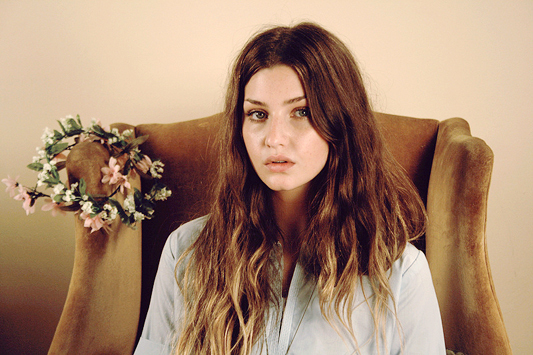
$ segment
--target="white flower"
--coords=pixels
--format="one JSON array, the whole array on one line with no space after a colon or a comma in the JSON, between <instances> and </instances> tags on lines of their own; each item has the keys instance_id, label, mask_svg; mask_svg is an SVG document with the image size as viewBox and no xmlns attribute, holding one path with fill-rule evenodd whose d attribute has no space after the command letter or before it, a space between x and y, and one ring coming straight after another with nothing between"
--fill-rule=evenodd
<instances>
[{"instance_id":1,"label":"white flower","mask_svg":"<svg viewBox=\"0 0 533 355\"><path fill-rule=\"evenodd\" d=\"M51 165L49 163L45 163L44 165L43 163L43 173L45 173L51 171L52 169Z\"/></svg>"},{"instance_id":2,"label":"white flower","mask_svg":"<svg viewBox=\"0 0 533 355\"><path fill-rule=\"evenodd\" d=\"M118 213L118 209L114 206L110 204L105 204L103 208L106 210L109 218L107 219L113 220L117 217Z\"/></svg>"},{"instance_id":3,"label":"white flower","mask_svg":"<svg viewBox=\"0 0 533 355\"><path fill-rule=\"evenodd\" d=\"M53 187L53 192L50 197L52 198L50 199L54 199L55 196L62 193L64 191L65 187L63 184L59 183Z\"/></svg>"},{"instance_id":4,"label":"white flower","mask_svg":"<svg viewBox=\"0 0 533 355\"><path fill-rule=\"evenodd\" d=\"M44 180L48 179L49 176L48 176L47 172L43 170L44 171L39 172L38 175L38 181L44 182Z\"/></svg>"},{"instance_id":5,"label":"white flower","mask_svg":"<svg viewBox=\"0 0 533 355\"><path fill-rule=\"evenodd\" d=\"M71 202L73 198L73 192L71 190L67 190L66 189L65 194L63 197L63 201L67 202Z\"/></svg>"},{"instance_id":6,"label":"white flower","mask_svg":"<svg viewBox=\"0 0 533 355\"><path fill-rule=\"evenodd\" d=\"M157 191L154 197L154 198L156 201L165 200L172 194L172 193L173 192L165 187L163 187L163 188Z\"/></svg>"},{"instance_id":7,"label":"white flower","mask_svg":"<svg viewBox=\"0 0 533 355\"><path fill-rule=\"evenodd\" d=\"M121 135L120 134L120 139L123 140L127 140L125 139L129 138L133 136L133 131L132 129L128 129L128 130L123 131Z\"/></svg>"},{"instance_id":8,"label":"white flower","mask_svg":"<svg viewBox=\"0 0 533 355\"><path fill-rule=\"evenodd\" d=\"M151 167L150 168L150 173L152 176L152 177L160 179L162 177L161 172L162 174L164 170L163 169L164 165L161 161L157 160L153 162Z\"/></svg>"},{"instance_id":9,"label":"white flower","mask_svg":"<svg viewBox=\"0 0 533 355\"><path fill-rule=\"evenodd\" d=\"M128 211L130 213L134 213L136 210L134 198L133 194L131 194L127 196L127 197L124 201L124 209Z\"/></svg>"},{"instance_id":10,"label":"white flower","mask_svg":"<svg viewBox=\"0 0 533 355\"><path fill-rule=\"evenodd\" d=\"M105 221L108 220L110 220L107 212L105 211L103 211L99 213L100 218Z\"/></svg>"},{"instance_id":11,"label":"white flower","mask_svg":"<svg viewBox=\"0 0 533 355\"><path fill-rule=\"evenodd\" d=\"M43 135L42 133L41 140L44 142L42 143L47 143L54 142L50 139L54 136L54 134L47 126L44 130Z\"/></svg>"},{"instance_id":12,"label":"white flower","mask_svg":"<svg viewBox=\"0 0 533 355\"><path fill-rule=\"evenodd\" d=\"M61 194L65 188L66 187L62 184L60 183L56 185L53 190L55 195L60 194Z\"/></svg>"},{"instance_id":13,"label":"white flower","mask_svg":"<svg viewBox=\"0 0 533 355\"><path fill-rule=\"evenodd\" d=\"M85 202L84 202L81 208L81 210L87 214L89 214L93 213L92 209L93 205L92 202L88 201L87 201Z\"/></svg>"},{"instance_id":14,"label":"white flower","mask_svg":"<svg viewBox=\"0 0 533 355\"><path fill-rule=\"evenodd\" d=\"M140 212L135 211L134 213L134 217L135 221L141 221L145 219L146 217L145 215Z\"/></svg>"},{"instance_id":15,"label":"white flower","mask_svg":"<svg viewBox=\"0 0 533 355\"><path fill-rule=\"evenodd\" d=\"M39 159L45 158L46 154L45 150L42 149L38 147L36 147L36 150L38 154Z\"/></svg>"}]
</instances>

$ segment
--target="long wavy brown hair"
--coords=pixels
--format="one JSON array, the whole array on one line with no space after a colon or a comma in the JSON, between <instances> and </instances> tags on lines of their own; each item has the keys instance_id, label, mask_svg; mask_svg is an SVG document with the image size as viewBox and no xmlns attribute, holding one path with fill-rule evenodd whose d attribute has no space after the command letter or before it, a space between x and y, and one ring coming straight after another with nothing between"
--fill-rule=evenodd
<instances>
[{"instance_id":1,"label":"long wavy brown hair","mask_svg":"<svg viewBox=\"0 0 533 355\"><path fill-rule=\"evenodd\" d=\"M304 23L291 27L275 27L259 33L248 42L235 61L227 93L223 126L219 175L210 215L199 237L178 261L176 277L185 298L175 346L176 354L250 354L252 347L264 340L269 306L279 301L274 285L282 282L272 260L280 236L273 213L270 190L262 183L252 167L242 138L244 88L252 76L260 70L280 64L289 66L296 71L303 85L309 105L311 125L329 143L329 156L325 167L312 182L308 210L309 226L302 238L299 261L316 279L321 311L327 320L339 319L353 335L351 313L355 295L363 275L368 276L374 295L372 303L376 340L380 339L380 320L391 310L389 306L392 296L388 278L391 265L402 253L408 241L422 235L426 218L423 204L411 182L386 149L371 108L359 69L350 51L337 37L315 24Z\"/></svg>"}]
</instances>

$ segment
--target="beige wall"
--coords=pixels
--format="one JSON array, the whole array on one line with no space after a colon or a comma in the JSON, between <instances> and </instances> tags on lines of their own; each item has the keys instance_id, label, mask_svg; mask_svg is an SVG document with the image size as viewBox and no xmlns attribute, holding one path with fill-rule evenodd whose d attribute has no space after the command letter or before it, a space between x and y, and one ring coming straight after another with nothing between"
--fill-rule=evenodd
<instances>
[{"instance_id":1,"label":"beige wall","mask_svg":"<svg viewBox=\"0 0 533 355\"><path fill-rule=\"evenodd\" d=\"M87 124L93 116L105 122L168 122L205 116L219 111L229 63L242 43L264 23L285 24L302 19L316 21L338 34L354 51L364 70L376 109L390 113L441 119L459 115L469 120L474 134L485 139L495 152L496 158L490 195L487 233L490 259L496 288L513 348L516 354L529 354L533 346L532 328L533 218L533 98L533 1L525 1L336 1L163 1L0 1L0 119L2 124L0 177L20 174L22 181L33 183L35 176L24 166L30 162L44 127L55 125L55 120L68 114L80 114ZM20 353L38 354L49 342L67 290L73 255L72 220L64 217L49 218L43 211L27 217L19 204L0 192L0 348L15 355L14 347L24 349Z\"/></svg>"}]
</instances>

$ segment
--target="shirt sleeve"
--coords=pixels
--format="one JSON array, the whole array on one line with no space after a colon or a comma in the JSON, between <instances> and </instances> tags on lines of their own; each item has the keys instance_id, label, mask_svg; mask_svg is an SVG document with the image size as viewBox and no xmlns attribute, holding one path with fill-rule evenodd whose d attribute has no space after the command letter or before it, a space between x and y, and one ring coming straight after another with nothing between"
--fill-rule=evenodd
<instances>
[{"instance_id":1,"label":"shirt sleeve","mask_svg":"<svg viewBox=\"0 0 533 355\"><path fill-rule=\"evenodd\" d=\"M418 354L422 355L441 354L446 354L441 317L428 263L424 254L412 245L408 245L409 250L401 280L399 296L396 300L400 327L398 334L395 334L395 342L405 354Z\"/></svg>"},{"instance_id":2,"label":"shirt sleeve","mask_svg":"<svg viewBox=\"0 0 533 355\"><path fill-rule=\"evenodd\" d=\"M163 249L154 284L151 299L144 326L139 343L134 354L136 355L153 354L166 354L170 353L167 349L171 341L171 334L173 333L175 321L174 316L174 294L175 292L174 269L176 262L175 256L172 252L173 239L177 238L174 231L167 240Z\"/></svg>"},{"instance_id":3,"label":"shirt sleeve","mask_svg":"<svg viewBox=\"0 0 533 355\"><path fill-rule=\"evenodd\" d=\"M170 354L175 334L175 326L179 317L180 307L182 301L182 297L177 284L175 276L175 271L176 263L181 254L186 250L197 237L204 225L206 218L203 217L187 223L183 225L169 235L162 252L152 292L150 303L141 337L134 354L136 355L161 354Z\"/></svg>"},{"instance_id":4,"label":"shirt sleeve","mask_svg":"<svg viewBox=\"0 0 533 355\"><path fill-rule=\"evenodd\" d=\"M171 348L162 344L154 342L144 338L141 338L135 350L134 355L166 355L171 353Z\"/></svg>"}]
</instances>

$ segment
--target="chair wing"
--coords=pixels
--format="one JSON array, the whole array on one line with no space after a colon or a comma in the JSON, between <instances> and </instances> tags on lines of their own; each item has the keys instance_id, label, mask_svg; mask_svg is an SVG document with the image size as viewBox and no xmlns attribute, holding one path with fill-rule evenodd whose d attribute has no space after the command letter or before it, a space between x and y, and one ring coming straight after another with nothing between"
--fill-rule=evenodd
<instances>
[{"instance_id":1,"label":"chair wing","mask_svg":"<svg viewBox=\"0 0 533 355\"><path fill-rule=\"evenodd\" d=\"M438 298L442 317L447 347L468 354L510 354L511 350L493 285L487 253L485 232L487 209L487 200L493 163L493 154L490 148L480 139L471 136L468 123L459 117L440 122L429 183L427 205L429 223L426 238L426 252Z\"/></svg>"}]
</instances>

